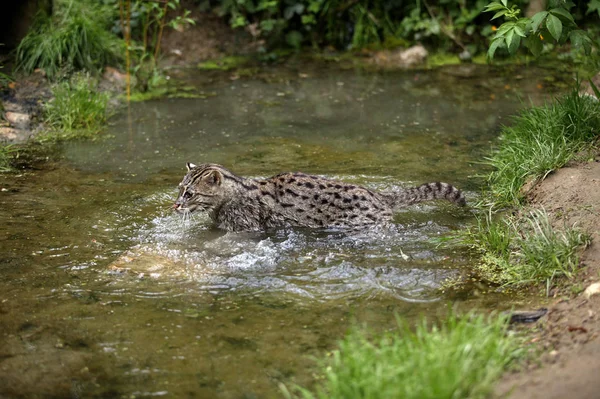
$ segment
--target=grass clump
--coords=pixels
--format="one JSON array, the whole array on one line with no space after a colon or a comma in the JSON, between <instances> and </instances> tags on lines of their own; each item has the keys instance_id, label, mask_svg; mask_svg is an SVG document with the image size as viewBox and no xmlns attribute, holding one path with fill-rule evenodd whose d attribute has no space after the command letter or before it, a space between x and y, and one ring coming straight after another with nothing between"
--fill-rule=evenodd
<instances>
[{"instance_id":1,"label":"grass clump","mask_svg":"<svg viewBox=\"0 0 600 399\"><path fill-rule=\"evenodd\" d=\"M116 62L120 59L124 48L120 39L110 31L115 19L114 8L94 0L55 0L53 17L43 14L38 15L34 25L18 46L16 55L18 68L30 73L37 68L42 68L50 79L54 79L61 71L70 69L79 70L96 71L108 64Z\"/></svg>"},{"instance_id":2,"label":"grass clump","mask_svg":"<svg viewBox=\"0 0 600 399\"><path fill-rule=\"evenodd\" d=\"M500 147L488 161L495 169L488 177L490 188L490 204L499 207L520 204L524 198L520 188L528 181L539 180L555 169L562 167L580 151L598 139L600 132L600 103L588 97L580 96L575 89L572 93L548 105L524 110L515 120L514 126L504 128L500 138Z\"/></svg>"},{"instance_id":3,"label":"grass clump","mask_svg":"<svg viewBox=\"0 0 600 399\"><path fill-rule=\"evenodd\" d=\"M16 148L12 145L0 145L0 173L12 171L11 162L16 152Z\"/></svg>"},{"instance_id":4,"label":"grass clump","mask_svg":"<svg viewBox=\"0 0 600 399\"><path fill-rule=\"evenodd\" d=\"M100 92L97 87L97 81L84 74L76 74L69 80L55 84L52 88L53 99L44 104L43 113L44 122L49 129L44 138L53 140L91 136L102 128L106 122L109 96L107 92Z\"/></svg>"},{"instance_id":5,"label":"grass clump","mask_svg":"<svg viewBox=\"0 0 600 399\"><path fill-rule=\"evenodd\" d=\"M566 228L562 231L558 231L552 227L546 212L542 210L534 210L522 217L494 218L489 214L483 219L479 219L476 226L458 233L457 241L470 247L482 254L481 262L476 267L480 276L490 282L507 286L511 286L545 282L548 288L554 278L562 277L572 278L579 265L579 257L580 247L590 244L590 236L574 228Z\"/></svg>"},{"instance_id":6,"label":"grass clump","mask_svg":"<svg viewBox=\"0 0 600 399\"><path fill-rule=\"evenodd\" d=\"M375 339L369 339L364 331L353 331L339 343L339 348L333 351L331 358L323 362L323 378L316 388L314 393L302 388L296 388L296 397L332 399L362 399L401 398L405 399L448 398L484 398L491 392L492 384L520 353L517 340L506 332L506 322L505 318L476 316L459 317L452 313L447 320L436 326L431 326L424 320L412 331L404 324L399 322L399 331L385 334ZM293 396L284 388L287 398Z\"/></svg>"}]
</instances>

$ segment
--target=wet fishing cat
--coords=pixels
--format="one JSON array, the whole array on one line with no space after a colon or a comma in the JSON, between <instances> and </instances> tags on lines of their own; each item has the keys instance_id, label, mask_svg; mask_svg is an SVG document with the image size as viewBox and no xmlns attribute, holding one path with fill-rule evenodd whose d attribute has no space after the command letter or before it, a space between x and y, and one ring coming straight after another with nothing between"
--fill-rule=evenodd
<instances>
[{"instance_id":1,"label":"wet fishing cat","mask_svg":"<svg viewBox=\"0 0 600 399\"><path fill-rule=\"evenodd\" d=\"M466 204L465 199L460 190L449 184L437 182L392 192L376 192L360 186L302 173L284 173L265 179L250 179L237 176L222 166L215 164L195 165L187 162L188 172L179 185L179 195L173 207L177 212L185 215L198 211L207 211L212 219L219 228L231 231L258 230L287 226L354 228L392 221L393 209L427 200L444 199L462 206Z\"/></svg>"}]
</instances>

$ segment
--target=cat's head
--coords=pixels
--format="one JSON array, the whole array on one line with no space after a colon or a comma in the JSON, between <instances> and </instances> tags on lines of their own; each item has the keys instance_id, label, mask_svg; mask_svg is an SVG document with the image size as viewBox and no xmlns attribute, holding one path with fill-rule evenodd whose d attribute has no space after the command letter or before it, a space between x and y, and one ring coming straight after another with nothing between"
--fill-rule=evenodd
<instances>
[{"instance_id":1,"label":"cat's head","mask_svg":"<svg viewBox=\"0 0 600 399\"><path fill-rule=\"evenodd\" d=\"M192 213L198 211L212 211L219 208L235 191L234 182L238 178L222 166L215 164L208 164L196 165L188 162L186 165L188 171L179 186L179 194L173 206L174 210L180 213Z\"/></svg>"}]
</instances>

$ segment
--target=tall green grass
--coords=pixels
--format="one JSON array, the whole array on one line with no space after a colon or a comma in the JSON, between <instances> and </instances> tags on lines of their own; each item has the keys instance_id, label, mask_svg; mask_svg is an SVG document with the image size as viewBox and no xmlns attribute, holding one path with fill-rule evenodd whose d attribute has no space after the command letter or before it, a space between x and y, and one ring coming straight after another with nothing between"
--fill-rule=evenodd
<instances>
[{"instance_id":1,"label":"tall green grass","mask_svg":"<svg viewBox=\"0 0 600 399\"><path fill-rule=\"evenodd\" d=\"M506 319L480 316L459 317L453 314L441 324L432 326L423 320L413 331L404 324L399 323L399 331L385 334L379 338L371 339L362 331L353 331L341 342L330 358L322 362L322 379L313 392L303 388L297 388L293 391L295 396L307 399L372 399L395 398L411 399L466 398L484 398L491 392L493 382L498 379L509 363L520 355L517 340L506 332ZM284 388L285 397L292 398L292 394Z\"/></svg>"},{"instance_id":2,"label":"tall green grass","mask_svg":"<svg viewBox=\"0 0 600 399\"><path fill-rule=\"evenodd\" d=\"M118 62L124 49L122 41L110 31L116 17L114 8L99 1L89 0L55 0L54 5L54 13L53 17L43 14L38 15L34 25L19 45L17 49L17 68L29 73L38 68L42 68L50 79L57 77L62 71L69 72L76 70L96 71L106 65Z\"/></svg>"},{"instance_id":3,"label":"tall green grass","mask_svg":"<svg viewBox=\"0 0 600 399\"><path fill-rule=\"evenodd\" d=\"M559 230L553 228L544 210L534 210L523 216L498 218L489 214L484 218L479 219L476 226L458 233L456 237L459 242L472 248L481 254L482 258L476 269L481 277L490 282L507 286L523 285L533 283L546 283L547 288L557 276L571 278L579 267L579 254L581 247L589 244L590 236L573 227Z\"/></svg>"},{"instance_id":4,"label":"tall green grass","mask_svg":"<svg viewBox=\"0 0 600 399\"><path fill-rule=\"evenodd\" d=\"M85 74L75 74L70 80L57 83L52 88L53 99L43 105L43 120L49 131L41 139L65 139L91 136L102 128L106 122L109 96L107 92L100 92L97 87L97 81Z\"/></svg>"},{"instance_id":5,"label":"tall green grass","mask_svg":"<svg viewBox=\"0 0 600 399\"><path fill-rule=\"evenodd\" d=\"M514 121L514 125L503 129L500 139L499 148L489 159L489 163L495 168L488 178L490 191L487 205L501 207L520 204L524 198L521 189L526 182L543 178L552 171L563 166L579 152L596 141L600 135L600 103L586 96L581 96L575 91L550 104L540 107L533 107L523 111Z\"/></svg>"}]
</instances>

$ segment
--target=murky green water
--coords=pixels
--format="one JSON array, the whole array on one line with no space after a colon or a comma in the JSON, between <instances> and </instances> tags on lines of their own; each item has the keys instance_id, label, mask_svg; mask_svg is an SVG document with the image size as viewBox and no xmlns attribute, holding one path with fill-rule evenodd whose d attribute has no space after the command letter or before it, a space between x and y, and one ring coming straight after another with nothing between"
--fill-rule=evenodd
<instances>
[{"instance_id":1,"label":"murky green water","mask_svg":"<svg viewBox=\"0 0 600 399\"><path fill-rule=\"evenodd\" d=\"M442 316L452 301L462 308L493 309L514 305L500 294L448 296L439 291L440 283L469 267L467 256L438 248L430 240L473 221L469 212L441 203L414 206L396 215L396 227L351 233L290 228L266 233L226 233L212 228L204 216L185 224L169 210L187 162L221 162L239 175L267 176L284 171L305 171L382 189L443 179L465 189L472 200L479 187L474 175L483 171L479 162L507 118L522 106L520 98L540 102L541 71L530 71L525 75L478 70L466 77L451 71L391 73L381 74L303 66L266 70L253 79L208 79L206 74L187 73L180 77L209 95L203 99L170 99L137 104L113 118L108 134L115 136L106 140L63 144L60 160L20 174L0 176L0 394L12 396L259 398L279 396L279 383L310 385L314 380L314 360L333 347L353 323L366 324L377 330L393 328L395 313L410 321L421 315Z\"/></svg>"}]
</instances>

